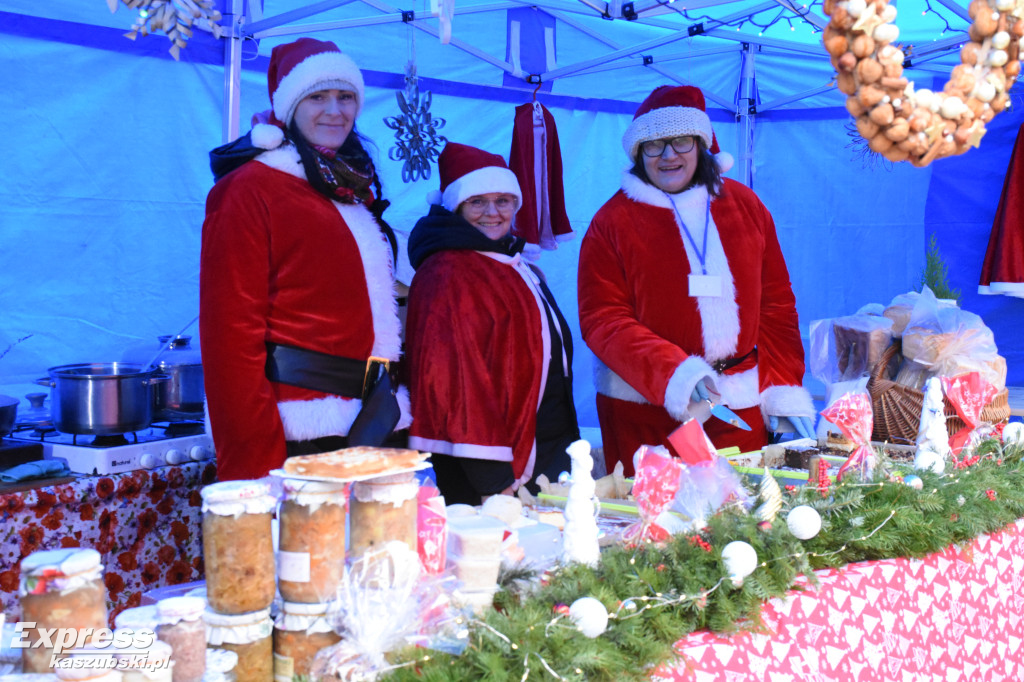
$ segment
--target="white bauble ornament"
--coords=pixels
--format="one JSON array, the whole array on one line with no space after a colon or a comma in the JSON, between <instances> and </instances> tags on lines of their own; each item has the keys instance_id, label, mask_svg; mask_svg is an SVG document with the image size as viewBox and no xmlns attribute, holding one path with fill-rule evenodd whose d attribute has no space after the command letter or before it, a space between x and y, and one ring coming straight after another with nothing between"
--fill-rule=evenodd
<instances>
[{"instance_id":1,"label":"white bauble ornament","mask_svg":"<svg viewBox=\"0 0 1024 682\"><path fill-rule=\"evenodd\" d=\"M860 16L866 8L866 0L849 0L847 11L850 15L856 18Z\"/></svg>"},{"instance_id":2,"label":"white bauble ornament","mask_svg":"<svg viewBox=\"0 0 1024 682\"><path fill-rule=\"evenodd\" d=\"M991 39L991 48L1003 50L1009 46L1010 42L1010 34L1006 31L999 31L993 35Z\"/></svg>"},{"instance_id":3,"label":"white bauble ornament","mask_svg":"<svg viewBox=\"0 0 1024 682\"><path fill-rule=\"evenodd\" d=\"M1004 444L1013 445L1024 444L1024 424L1017 422L1013 422L1008 424L1003 430L1002 437Z\"/></svg>"},{"instance_id":4,"label":"white bauble ornament","mask_svg":"<svg viewBox=\"0 0 1024 682\"><path fill-rule=\"evenodd\" d=\"M996 9L1001 12L1005 12L1009 11L1013 9L1015 5L1015 0L996 0Z\"/></svg>"},{"instance_id":5,"label":"white bauble ornament","mask_svg":"<svg viewBox=\"0 0 1024 682\"><path fill-rule=\"evenodd\" d=\"M722 552L722 558L730 578L736 587L742 585L744 578L751 574L757 567L758 559L756 552L752 546L743 541L734 541L727 544Z\"/></svg>"},{"instance_id":6,"label":"white bauble ornament","mask_svg":"<svg viewBox=\"0 0 1024 682\"><path fill-rule=\"evenodd\" d=\"M805 505L801 505L791 509L787 516L787 527L794 536L801 540L807 540L816 536L820 531L822 522L819 513L812 507Z\"/></svg>"},{"instance_id":7,"label":"white bauble ornament","mask_svg":"<svg viewBox=\"0 0 1024 682\"><path fill-rule=\"evenodd\" d=\"M590 638L595 638L605 632L608 622L608 613L603 603L593 597L582 597L573 602L569 609L569 616L581 633Z\"/></svg>"},{"instance_id":8,"label":"white bauble ornament","mask_svg":"<svg viewBox=\"0 0 1024 682\"><path fill-rule=\"evenodd\" d=\"M993 66L1002 66L1006 64L1008 60L1008 56L1007 51L1000 49L991 50L988 56L988 63Z\"/></svg>"}]
</instances>

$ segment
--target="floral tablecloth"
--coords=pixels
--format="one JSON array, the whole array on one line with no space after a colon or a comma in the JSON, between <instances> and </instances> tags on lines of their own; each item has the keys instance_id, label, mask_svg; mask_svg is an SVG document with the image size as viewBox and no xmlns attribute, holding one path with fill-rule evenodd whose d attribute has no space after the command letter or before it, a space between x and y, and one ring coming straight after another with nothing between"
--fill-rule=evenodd
<instances>
[{"instance_id":1,"label":"floral tablecloth","mask_svg":"<svg viewBox=\"0 0 1024 682\"><path fill-rule=\"evenodd\" d=\"M676 645L682 659L676 667L659 669L654 680L805 682L843 681L964 682L1024 680L1024 521L1018 521L997 534L984 535L961 547L952 547L921 560L901 559L860 563L818 573L819 588L770 601L764 611L768 634L743 633L727 639L704 631L685 638Z\"/></svg>"},{"instance_id":2,"label":"floral tablecloth","mask_svg":"<svg viewBox=\"0 0 1024 682\"><path fill-rule=\"evenodd\" d=\"M198 580L203 577L200 489L215 480L216 468L214 462L194 462L179 466L170 466L106 476L83 477L67 484L44 487L24 492L0 495L0 605L9 622L20 616L18 592L21 559L37 550L90 546L102 553L111 621L123 609L139 605L142 594L155 588Z\"/></svg>"}]
</instances>

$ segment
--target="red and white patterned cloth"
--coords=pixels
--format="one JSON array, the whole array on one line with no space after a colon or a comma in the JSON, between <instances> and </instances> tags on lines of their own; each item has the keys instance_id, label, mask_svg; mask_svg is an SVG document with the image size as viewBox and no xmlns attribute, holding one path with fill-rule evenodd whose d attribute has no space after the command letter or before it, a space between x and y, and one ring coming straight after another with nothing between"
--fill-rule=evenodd
<instances>
[{"instance_id":1,"label":"red and white patterned cloth","mask_svg":"<svg viewBox=\"0 0 1024 682\"><path fill-rule=\"evenodd\" d=\"M705 682L822 682L831 681L964 682L1024 679L1024 591L1024 521L1019 521L1000 532L980 537L962 547L952 547L921 560L899 559L852 564L840 569L817 572L821 584L816 591L791 593L787 598L771 600L763 609L769 634L742 633L728 638L705 632L694 633L676 643L682 658L674 667L661 667L651 679Z\"/></svg>"},{"instance_id":2,"label":"red and white patterned cloth","mask_svg":"<svg viewBox=\"0 0 1024 682\"><path fill-rule=\"evenodd\" d=\"M94 548L101 553L111 622L120 610L140 605L142 593L161 587L195 581L203 578L200 489L216 479L216 466L211 462L194 462L179 466L169 466L105 476L82 477L71 483L0 495L0 607L10 623L18 619L20 608L18 596L21 560L31 552L68 547Z\"/></svg>"}]
</instances>

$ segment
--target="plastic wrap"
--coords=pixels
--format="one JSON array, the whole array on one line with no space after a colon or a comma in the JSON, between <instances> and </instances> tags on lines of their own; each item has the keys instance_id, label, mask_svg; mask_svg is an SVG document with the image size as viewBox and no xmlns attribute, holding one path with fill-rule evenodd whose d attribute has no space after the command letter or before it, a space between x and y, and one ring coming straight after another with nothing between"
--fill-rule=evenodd
<instances>
[{"instance_id":1,"label":"plastic wrap","mask_svg":"<svg viewBox=\"0 0 1024 682\"><path fill-rule=\"evenodd\" d=\"M450 595L453 580L449 577L421 577L417 555L402 544L395 542L367 552L346 570L330 615L330 624L343 640L318 652L311 666L311 678L348 681L373 681L396 667L386 656L389 652L409 644L460 654L468 641L465 614L453 605Z\"/></svg>"},{"instance_id":2,"label":"plastic wrap","mask_svg":"<svg viewBox=\"0 0 1024 682\"><path fill-rule=\"evenodd\" d=\"M854 444L855 448L847 460L840 468L837 474L838 481L851 471L860 471L862 478L868 479L875 466L875 453L870 444L873 422L873 414L870 397L866 393L858 392L851 392L843 395L821 413L825 419L836 425L840 432Z\"/></svg>"},{"instance_id":3,"label":"plastic wrap","mask_svg":"<svg viewBox=\"0 0 1024 682\"><path fill-rule=\"evenodd\" d=\"M672 457L664 447L641 446L634 455L634 463L635 475L632 495L636 501L640 520L625 530L623 538L627 543L638 544L645 541L664 542L669 538L669 532L657 522L658 518L669 506L675 497L680 485L681 463Z\"/></svg>"},{"instance_id":4,"label":"plastic wrap","mask_svg":"<svg viewBox=\"0 0 1024 682\"><path fill-rule=\"evenodd\" d=\"M719 457L713 445L696 420L688 420L668 437L669 443L682 459L679 486L670 506L671 510L690 518L689 528L699 528L705 526L705 519L729 500L738 500L745 504L749 501L748 495L732 465L726 460Z\"/></svg>"},{"instance_id":5,"label":"plastic wrap","mask_svg":"<svg viewBox=\"0 0 1024 682\"><path fill-rule=\"evenodd\" d=\"M1005 387L1006 373L1006 360L999 356L992 332L978 315L940 302L929 289L925 289L916 300L910 320L903 334L902 351L904 358L926 368L929 376L951 377L976 371L998 391ZM924 381L912 386L918 389L923 388ZM897 383L905 383L897 376Z\"/></svg>"},{"instance_id":6,"label":"plastic wrap","mask_svg":"<svg viewBox=\"0 0 1024 682\"><path fill-rule=\"evenodd\" d=\"M815 321L811 323L809 364L812 375L827 384L854 379L869 374L874 368L882 354L891 343L893 322L889 318L873 314L864 313L855 315Z\"/></svg>"},{"instance_id":7,"label":"plastic wrap","mask_svg":"<svg viewBox=\"0 0 1024 682\"><path fill-rule=\"evenodd\" d=\"M972 438L984 425L980 417L984 407L990 403L998 391L976 371L950 378L942 377L942 386L946 396L966 426L950 437L950 445L954 455L960 454L964 447L971 445ZM985 434L981 433L978 439Z\"/></svg>"}]
</instances>

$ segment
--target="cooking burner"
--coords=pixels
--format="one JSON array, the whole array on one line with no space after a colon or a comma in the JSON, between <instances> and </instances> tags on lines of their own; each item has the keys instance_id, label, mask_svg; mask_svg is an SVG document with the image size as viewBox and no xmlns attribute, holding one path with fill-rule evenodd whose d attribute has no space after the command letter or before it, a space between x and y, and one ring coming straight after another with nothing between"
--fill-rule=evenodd
<instances>
[{"instance_id":1,"label":"cooking burner","mask_svg":"<svg viewBox=\"0 0 1024 682\"><path fill-rule=\"evenodd\" d=\"M125 434L114 434L110 435L96 435L91 442L82 444L90 447L101 448L109 448L129 444L129 441ZM133 433L134 442L138 442L137 436ZM78 444L76 439L74 444Z\"/></svg>"},{"instance_id":2,"label":"cooking burner","mask_svg":"<svg viewBox=\"0 0 1024 682\"><path fill-rule=\"evenodd\" d=\"M168 423L166 426L159 424L153 424L154 428L163 429L165 434L168 438L176 438L176 437L197 435L205 433L205 426L203 422L199 421L176 421Z\"/></svg>"}]
</instances>

